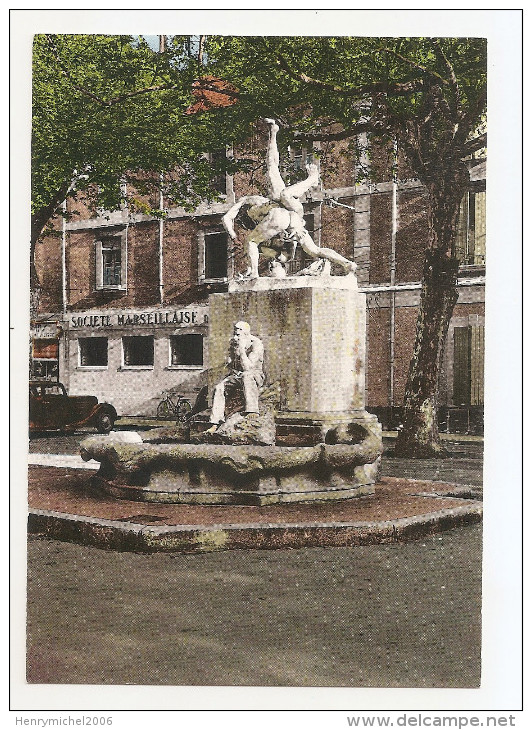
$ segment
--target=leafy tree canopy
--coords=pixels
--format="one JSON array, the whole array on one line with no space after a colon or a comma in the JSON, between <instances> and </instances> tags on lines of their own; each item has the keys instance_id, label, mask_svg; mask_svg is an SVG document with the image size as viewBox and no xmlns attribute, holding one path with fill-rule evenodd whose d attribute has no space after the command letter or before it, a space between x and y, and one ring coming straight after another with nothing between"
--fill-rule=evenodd
<instances>
[{"instance_id":1,"label":"leafy tree canopy","mask_svg":"<svg viewBox=\"0 0 532 730\"><path fill-rule=\"evenodd\" d=\"M193 101L192 86L198 75L198 68L188 38L175 36L162 53L154 52L143 39L130 36L75 35L37 35L34 40L33 67L32 200L33 240L40 234L44 225L67 195L75 195L78 190L90 191L93 205L112 210L123 202L120 182L130 180L141 193L153 181L158 182L158 174L180 166L180 175L175 178L169 192L176 201L194 204L211 194L212 166L201 153L223 146L227 131L222 118L214 119L206 115L187 115L186 110Z\"/></svg>"},{"instance_id":2,"label":"leafy tree canopy","mask_svg":"<svg viewBox=\"0 0 532 730\"><path fill-rule=\"evenodd\" d=\"M486 99L486 45L482 39L307 37L208 37L193 41L187 36L169 36L163 52L155 52L141 37L89 35L37 35L34 42L32 177L32 211L36 235L67 194L90 186L94 205L113 210L121 204L120 181L130 179L140 191L159 180L144 173L162 173L179 165L180 172L167 192L174 201L192 205L212 195L213 167L201 154L248 138L251 124L262 115L281 119L285 143L298 139L348 138L363 130L384 138L399 135L417 175L425 182L441 172L433 163L440 158L445 168L450 147L454 157L463 157L482 143L469 141L484 115ZM205 89L217 89L208 79L222 79L230 82L224 97L232 102L212 113L186 114L194 100L193 87L198 78L205 79ZM216 164L234 168L247 162L218 160Z\"/></svg>"},{"instance_id":3,"label":"leafy tree canopy","mask_svg":"<svg viewBox=\"0 0 532 730\"><path fill-rule=\"evenodd\" d=\"M240 108L249 114L276 116L282 120L286 129L300 138L347 138L361 131L368 131L379 136L398 135L402 143L411 132L419 132L419 152L423 157L442 154L442 148L451 145L466 156L480 143L468 143L482 120L486 105L486 42L482 39L283 37L254 38L224 37L208 39L207 47L212 72L230 80L242 90ZM422 177L430 177L431 170L427 169Z\"/></svg>"}]
</instances>

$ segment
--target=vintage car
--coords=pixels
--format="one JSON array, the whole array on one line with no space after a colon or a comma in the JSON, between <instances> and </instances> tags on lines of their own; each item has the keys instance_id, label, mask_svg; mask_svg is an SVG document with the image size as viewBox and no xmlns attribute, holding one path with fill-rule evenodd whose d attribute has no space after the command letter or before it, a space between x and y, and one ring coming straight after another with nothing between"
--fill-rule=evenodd
<instances>
[{"instance_id":1,"label":"vintage car","mask_svg":"<svg viewBox=\"0 0 532 730\"><path fill-rule=\"evenodd\" d=\"M63 384L58 382L36 381L30 381L29 390L30 431L62 430L67 432L82 427L95 427L99 433L109 433L113 428L117 415L115 408L107 403L99 403L96 396L69 396Z\"/></svg>"}]
</instances>

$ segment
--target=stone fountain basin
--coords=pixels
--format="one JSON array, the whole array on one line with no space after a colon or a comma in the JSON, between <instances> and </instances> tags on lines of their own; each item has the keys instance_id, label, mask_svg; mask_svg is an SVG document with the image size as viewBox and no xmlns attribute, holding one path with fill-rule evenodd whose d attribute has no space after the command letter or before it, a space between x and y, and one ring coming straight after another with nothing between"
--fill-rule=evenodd
<instances>
[{"instance_id":1,"label":"stone fountain basin","mask_svg":"<svg viewBox=\"0 0 532 730\"><path fill-rule=\"evenodd\" d=\"M115 497L138 501L198 504L244 504L263 505L284 502L350 498L372 494L379 474L382 443L378 436L368 430L367 436L358 444L320 444L302 447L176 443L172 444L142 443L139 434L128 437L123 433L89 437L80 444L82 458L86 461L93 459L101 463L95 479L100 487Z\"/></svg>"}]
</instances>

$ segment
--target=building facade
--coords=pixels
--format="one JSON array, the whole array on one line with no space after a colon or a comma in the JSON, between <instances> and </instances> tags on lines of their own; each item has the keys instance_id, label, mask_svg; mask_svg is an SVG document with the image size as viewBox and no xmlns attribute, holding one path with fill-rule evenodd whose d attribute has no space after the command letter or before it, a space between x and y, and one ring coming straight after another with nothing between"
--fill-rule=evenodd
<instances>
[{"instance_id":1,"label":"building facade","mask_svg":"<svg viewBox=\"0 0 532 730\"><path fill-rule=\"evenodd\" d=\"M120 415L154 415L165 391L170 390L192 397L206 381L209 357L206 345L209 322L208 295L226 289L230 277L246 268L243 251L231 245L221 223L221 217L241 195L265 192L264 177L256 171L216 179L220 202L202 205L192 212L168 204L164 199L144 201L166 210L161 220L127 209L92 216L81 199L67 201L69 219L56 221L55 232L37 245L36 262L42 286L39 317L33 324L33 376L62 380L71 394L91 393L113 404ZM410 173L401 158L378 150L371 150L372 181L364 180L360 163L342 142L320 148L321 184L308 195L305 206L307 228L318 245L328 246L358 263L358 284L367 295L366 402L369 410L376 412L389 429L398 424L408 368L412 354L424 251L428 239L427 202L423 187ZM462 204L457 250L461 263L458 285L459 296L448 333L439 393L442 429L478 432L481 428L483 393L485 233L485 160L470 160L471 187ZM265 139L259 136L250 140L248 148L233 152L263 160ZM289 172L304 166L308 156L306 149L290 150ZM295 270L305 263L298 251L298 259L289 265Z\"/></svg>"}]
</instances>

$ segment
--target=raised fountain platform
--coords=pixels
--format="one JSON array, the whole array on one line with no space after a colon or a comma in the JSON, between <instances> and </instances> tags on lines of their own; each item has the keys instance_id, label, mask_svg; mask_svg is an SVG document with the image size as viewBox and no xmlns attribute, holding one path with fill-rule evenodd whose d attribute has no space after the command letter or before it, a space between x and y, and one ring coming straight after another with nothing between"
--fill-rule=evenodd
<instances>
[{"instance_id":1,"label":"raised fountain platform","mask_svg":"<svg viewBox=\"0 0 532 730\"><path fill-rule=\"evenodd\" d=\"M320 443L310 446L286 446L234 445L179 443L155 443L158 431L144 435L151 443L128 443L123 440L125 433L89 437L81 443L81 454L86 461L93 459L100 462L100 470L95 478L101 488L115 497L137 501L192 504L230 504L265 505L286 502L344 499L373 494L379 471L382 441L378 432L360 429L360 443Z\"/></svg>"}]
</instances>

